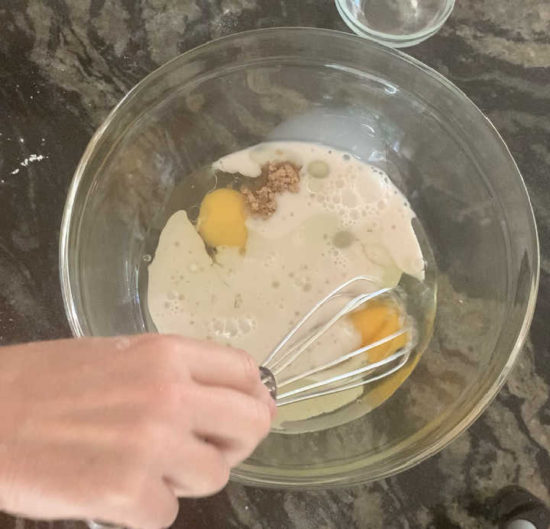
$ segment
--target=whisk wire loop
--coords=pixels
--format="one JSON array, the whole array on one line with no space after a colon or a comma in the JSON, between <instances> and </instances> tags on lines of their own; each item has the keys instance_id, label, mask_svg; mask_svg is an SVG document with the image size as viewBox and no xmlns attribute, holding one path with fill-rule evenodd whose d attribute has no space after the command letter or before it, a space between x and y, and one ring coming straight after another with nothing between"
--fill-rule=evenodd
<instances>
[{"instance_id":1,"label":"whisk wire loop","mask_svg":"<svg viewBox=\"0 0 550 529\"><path fill-rule=\"evenodd\" d=\"M351 352L297 374L283 378L283 372L287 368L341 319L373 299L394 293L396 288L376 288L376 282L367 276L357 276L340 285L317 303L274 348L262 366L263 374L261 379L269 381L272 394L277 394L276 400L278 407L309 399L336 393L379 381L397 372L407 364L416 344L415 327L409 317L401 329ZM306 326L329 302L346 295L353 297L340 308L326 322L314 325L305 337L299 339L299 334ZM402 336L407 336L407 343L394 353L380 360L373 362L368 362L368 353L374 349L389 343ZM335 373L330 371L363 354L367 363L349 371ZM361 284L364 291L358 294L347 292L350 288ZM315 376L325 371L328 371L326 379L315 380ZM286 392L280 392L281 388L291 386ZM302 386L292 387L301 381L305 381ZM368 282L368 289L364 284Z\"/></svg>"}]
</instances>

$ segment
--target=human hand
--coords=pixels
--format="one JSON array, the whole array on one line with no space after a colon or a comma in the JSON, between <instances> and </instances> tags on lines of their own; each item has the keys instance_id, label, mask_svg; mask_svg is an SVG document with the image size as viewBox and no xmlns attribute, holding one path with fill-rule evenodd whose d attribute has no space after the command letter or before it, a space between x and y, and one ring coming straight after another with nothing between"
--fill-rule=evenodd
<instances>
[{"instance_id":1,"label":"human hand","mask_svg":"<svg viewBox=\"0 0 550 529\"><path fill-rule=\"evenodd\" d=\"M200 496L215 493L226 484L231 468L246 458L267 434L275 411L275 404L260 380L257 366L247 354L214 344L165 335L145 335L133 337L77 339L35 343L0 348L0 509L23 516L44 519L94 519L138 529L158 529L169 526L178 514L178 496Z\"/></svg>"}]
</instances>

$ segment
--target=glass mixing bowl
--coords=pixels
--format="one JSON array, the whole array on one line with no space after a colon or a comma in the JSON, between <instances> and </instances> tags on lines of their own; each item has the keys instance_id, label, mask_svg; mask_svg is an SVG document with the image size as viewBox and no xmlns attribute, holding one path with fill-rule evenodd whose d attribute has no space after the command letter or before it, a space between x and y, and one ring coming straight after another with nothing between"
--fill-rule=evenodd
<instances>
[{"instance_id":1,"label":"glass mixing bowl","mask_svg":"<svg viewBox=\"0 0 550 529\"><path fill-rule=\"evenodd\" d=\"M386 170L411 203L430 242L438 270L438 297L433 338L412 375L389 400L367 415L328 430L298 435L271 434L250 459L233 471L233 479L254 485L296 487L350 484L381 478L405 469L440 450L474 421L500 389L520 350L533 313L538 281L538 243L532 210L522 179L508 150L493 126L466 96L443 77L412 58L357 37L331 31L295 28L253 31L210 42L167 63L138 84L112 112L91 141L79 165L68 195L61 233L60 261L63 295L69 321L75 336L131 334L153 329L143 297L144 266L150 255L176 185L185 194L186 175L223 155L268 139L298 139L324 142L346 150Z\"/></svg>"}]
</instances>

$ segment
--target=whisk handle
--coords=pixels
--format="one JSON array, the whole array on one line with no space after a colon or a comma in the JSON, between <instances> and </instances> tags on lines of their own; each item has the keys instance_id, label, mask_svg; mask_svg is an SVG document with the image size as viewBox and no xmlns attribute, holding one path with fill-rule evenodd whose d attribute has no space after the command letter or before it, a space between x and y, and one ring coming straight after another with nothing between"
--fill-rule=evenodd
<instances>
[{"instance_id":1,"label":"whisk handle","mask_svg":"<svg viewBox=\"0 0 550 529\"><path fill-rule=\"evenodd\" d=\"M273 399L276 400L277 394L277 385L274 374L267 368L262 366L259 369L262 383L264 384L269 391Z\"/></svg>"}]
</instances>

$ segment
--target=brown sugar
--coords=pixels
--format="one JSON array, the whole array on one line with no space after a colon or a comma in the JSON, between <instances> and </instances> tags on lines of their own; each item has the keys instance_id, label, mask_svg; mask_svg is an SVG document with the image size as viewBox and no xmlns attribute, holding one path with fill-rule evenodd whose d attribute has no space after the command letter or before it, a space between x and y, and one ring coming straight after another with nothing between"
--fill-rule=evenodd
<instances>
[{"instance_id":1,"label":"brown sugar","mask_svg":"<svg viewBox=\"0 0 550 529\"><path fill-rule=\"evenodd\" d=\"M300 167L287 161L283 162L269 162L262 167L261 181L264 183L255 190L245 186L240 189L250 212L254 215L266 218L270 217L277 209L277 195L283 192L288 191L294 193L299 192L300 174L299 175Z\"/></svg>"}]
</instances>

